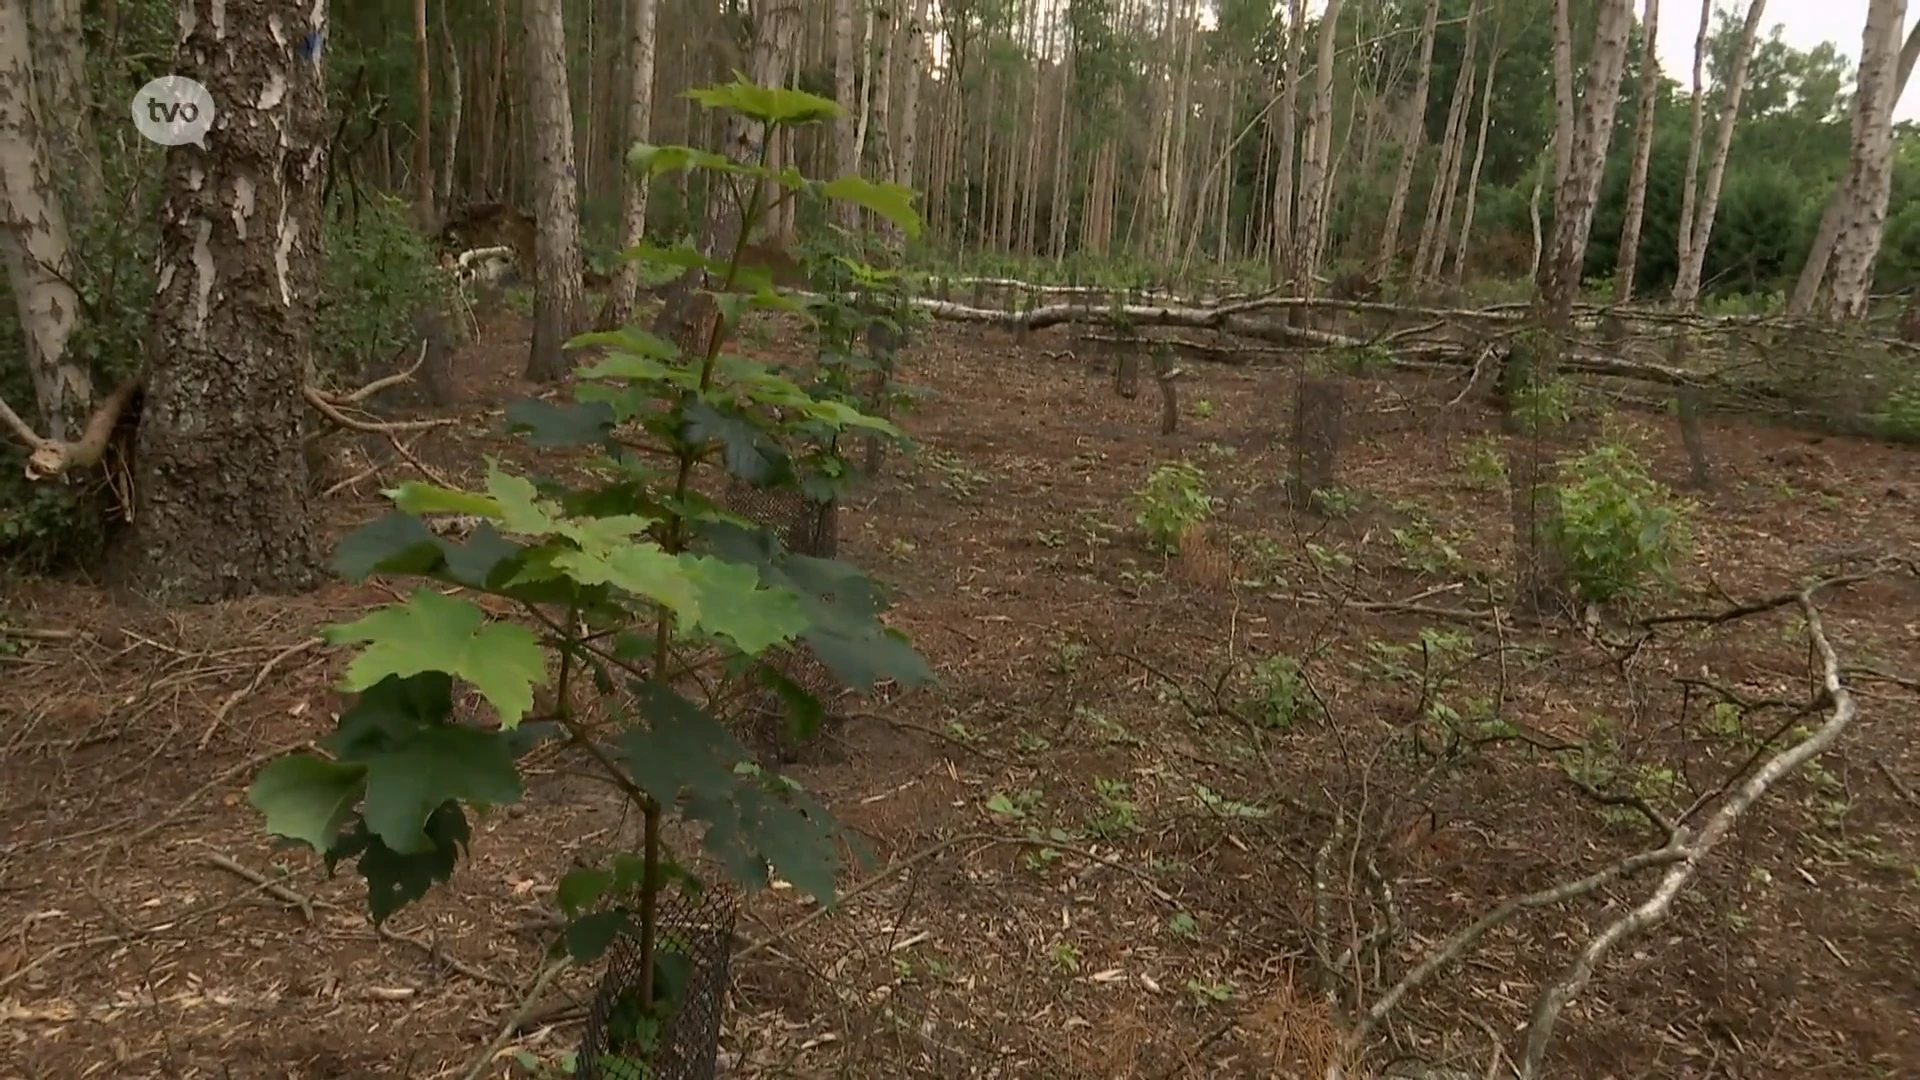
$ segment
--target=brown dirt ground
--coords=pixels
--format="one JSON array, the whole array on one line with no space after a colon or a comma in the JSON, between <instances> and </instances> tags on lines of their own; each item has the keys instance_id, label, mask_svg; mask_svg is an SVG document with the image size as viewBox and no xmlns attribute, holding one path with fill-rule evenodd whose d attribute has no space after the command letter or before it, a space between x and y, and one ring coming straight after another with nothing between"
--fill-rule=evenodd
<instances>
[{"instance_id":1,"label":"brown dirt ground","mask_svg":"<svg viewBox=\"0 0 1920 1080\"><path fill-rule=\"evenodd\" d=\"M1060 352L1070 343L935 327L909 357L906 376L936 392L904 421L922 451L891 469L842 516L845 554L895 587L900 618L943 679L940 688L868 703L836 733L844 759L794 769L891 867L829 917L791 929L810 908L785 890L754 896L742 931L773 942L736 966L725 1054L739 1076L1122 1078L1309 1076L1330 1030L1318 959L1365 936L1364 853L1327 845L1326 805L1388 831L1375 863L1394 884L1398 929L1380 962L1388 981L1499 898L1583 873L1650 841L1644 827L1582 799L1536 746L1497 741L1413 786L1429 770L1406 739L1423 703L1498 710L1542 740L1612 735L1603 763L1640 777L1669 808L1710 790L1751 752L1747 736L1709 719L1707 682L1756 698L1804 699L1808 658L1789 611L1706 629L1671 628L1630 654L1578 632L1446 613L1484 609L1508 533L1502 494L1469 487L1456 459L1492 422L1422 376L1354 380L1342 478L1355 512L1331 522L1285 508L1281 444L1293 381L1277 370L1200 366L1183 393L1212 407L1170 439L1153 435L1154 391L1123 401ZM538 969L550 884L575 851L621 826L607 793L545 760L523 806L485 819L455 880L375 936L351 871L329 882L309 853L271 849L243 792L262 761L325 732L344 653L301 642L391 594L378 584L162 612L67 581L10 588L5 623L54 631L0 658L0 1077L455 1077L502 1026ZM1551 1074L1588 1077L1920 1077L1920 709L1920 588L1909 576L1836 588L1822 596L1826 625L1855 677L1863 719L1818 771L1789 779L1739 830L1663 924L1614 955L1562 1020ZM1705 611L1786 588L1820 562L1920 550L1920 458L1912 451L1727 422L1707 431L1717 472L1672 609ZM1482 1073L1493 1031L1512 1044L1534 994L1585 937L1648 893L1644 875L1579 902L1518 917L1404 1006L1370 1067L1409 1055ZM487 432L520 384L525 325L503 316L462 362L464 425L416 443L428 466L461 476L514 445ZM1126 500L1154 463L1184 455L1207 467L1223 512L1177 559L1150 553ZM1248 664L1278 653L1303 657L1315 700L1291 726L1262 732L1215 707L1246 689ZM539 1003L511 1045L548 1058L577 1041L581 973ZM1663 417L1627 416L1667 479L1684 476L1685 458ZM379 508L372 480L334 500L342 529ZM214 860L287 876L279 899ZM1459 556L1410 540L1416 508ZM1060 829L1053 853L1005 841ZM1437 646L1422 660L1421 631L1468 635ZM1324 863L1329 883L1317 917L1312 872Z\"/></svg>"}]
</instances>

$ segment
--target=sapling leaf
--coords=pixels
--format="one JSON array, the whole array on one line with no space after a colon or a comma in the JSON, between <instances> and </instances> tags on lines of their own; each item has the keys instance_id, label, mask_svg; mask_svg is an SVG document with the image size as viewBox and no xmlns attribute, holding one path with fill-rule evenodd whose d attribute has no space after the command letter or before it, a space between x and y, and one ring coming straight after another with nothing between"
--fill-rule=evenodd
<instances>
[{"instance_id":1,"label":"sapling leaf","mask_svg":"<svg viewBox=\"0 0 1920 1080\"><path fill-rule=\"evenodd\" d=\"M605 441L611 434L616 422L615 409L605 401L581 401L571 404L556 404L534 397L510 403L506 408L506 424L508 432L528 434L530 445L542 448L584 446Z\"/></svg>"},{"instance_id":2,"label":"sapling leaf","mask_svg":"<svg viewBox=\"0 0 1920 1080\"><path fill-rule=\"evenodd\" d=\"M364 818L369 829L394 852L408 856L428 850L433 844L423 829L434 809L449 801L498 805L519 801L522 783L509 748L496 732L453 726L424 727L406 741L367 762Z\"/></svg>"},{"instance_id":3,"label":"sapling leaf","mask_svg":"<svg viewBox=\"0 0 1920 1080\"><path fill-rule=\"evenodd\" d=\"M770 124L803 124L830 120L842 114L843 108L832 100L799 90L758 85L736 69L733 82L688 90L685 95L707 108L730 111Z\"/></svg>"},{"instance_id":4,"label":"sapling leaf","mask_svg":"<svg viewBox=\"0 0 1920 1080\"><path fill-rule=\"evenodd\" d=\"M349 666L343 685L346 690L365 690L389 675L407 676L435 670L448 672L473 684L499 713L503 727L514 727L532 706L532 686L546 681L545 659L535 635L524 627L509 622L488 622L483 612L469 602L420 587L405 603L387 606L346 625L330 627L325 634L333 644L364 642L368 645Z\"/></svg>"},{"instance_id":5,"label":"sapling leaf","mask_svg":"<svg viewBox=\"0 0 1920 1080\"><path fill-rule=\"evenodd\" d=\"M608 871L593 867L574 869L562 877L556 886L555 902L563 913L570 917L578 915L593 906L614 883L614 875Z\"/></svg>"},{"instance_id":6,"label":"sapling leaf","mask_svg":"<svg viewBox=\"0 0 1920 1080\"><path fill-rule=\"evenodd\" d=\"M407 677L387 676L357 696L354 702L339 718L334 731L317 742L341 761L366 761L413 737L424 726L446 722L453 710L452 676L443 671L429 670Z\"/></svg>"},{"instance_id":7,"label":"sapling leaf","mask_svg":"<svg viewBox=\"0 0 1920 1080\"><path fill-rule=\"evenodd\" d=\"M758 654L803 632L808 626L797 595L785 587L764 588L753 565L727 562L706 556L682 554L679 562L699 594L698 617L691 621L704 633L727 640L747 654Z\"/></svg>"},{"instance_id":8,"label":"sapling leaf","mask_svg":"<svg viewBox=\"0 0 1920 1080\"><path fill-rule=\"evenodd\" d=\"M882 216L898 227L911 239L919 237L922 227L920 216L913 207L914 193L911 188L893 182L876 182L857 175L846 175L825 183L820 194L829 199L856 204Z\"/></svg>"},{"instance_id":9,"label":"sapling leaf","mask_svg":"<svg viewBox=\"0 0 1920 1080\"><path fill-rule=\"evenodd\" d=\"M461 854L471 840L470 828L459 805L450 802L437 808L428 819L424 831L430 845L418 853L393 852L362 820L326 855L330 874L340 861L357 858L357 869L367 884L370 913L376 926L407 905L423 897L434 884L449 881Z\"/></svg>"},{"instance_id":10,"label":"sapling leaf","mask_svg":"<svg viewBox=\"0 0 1920 1080\"><path fill-rule=\"evenodd\" d=\"M248 790L248 801L265 816L268 833L300 841L322 853L332 847L363 791L366 770L363 765L329 761L310 754L294 754L277 759L262 769Z\"/></svg>"},{"instance_id":11,"label":"sapling leaf","mask_svg":"<svg viewBox=\"0 0 1920 1080\"><path fill-rule=\"evenodd\" d=\"M415 481L406 481L396 488L384 492L397 508L410 514L449 513L498 519L502 511L495 501L482 495Z\"/></svg>"},{"instance_id":12,"label":"sapling leaf","mask_svg":"<svg viewBox=\"0 0 1920 1080\"><path fill-rule=\"evenodd\" d=\"M596 960L610 948L630 919L630 913L623 909L615 909L584 914L570 920L563 936L568 955L577 963L586 963Z\"/></svg>"}]
</instances>

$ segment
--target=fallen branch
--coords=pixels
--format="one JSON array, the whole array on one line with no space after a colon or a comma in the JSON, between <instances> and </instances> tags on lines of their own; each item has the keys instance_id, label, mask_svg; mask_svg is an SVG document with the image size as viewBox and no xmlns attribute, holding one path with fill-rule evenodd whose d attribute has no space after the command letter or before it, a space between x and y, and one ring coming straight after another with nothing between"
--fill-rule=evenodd
<instances>
[{"instance_id":1,"label":"fallen branch","mask_svg":"<svg viewBox=\"0 0 1920 1080\"><path fill-rule=\"evenodd\" d=\"M71 442L41 436L0 398L0 419L30 451L24 474L29 481L40 481L61 475L71 470L98 465L103 458L114 428L141 384L137 379L125 383L102 403L88 421L80 437Z\"/></svg>"}]
</instances>

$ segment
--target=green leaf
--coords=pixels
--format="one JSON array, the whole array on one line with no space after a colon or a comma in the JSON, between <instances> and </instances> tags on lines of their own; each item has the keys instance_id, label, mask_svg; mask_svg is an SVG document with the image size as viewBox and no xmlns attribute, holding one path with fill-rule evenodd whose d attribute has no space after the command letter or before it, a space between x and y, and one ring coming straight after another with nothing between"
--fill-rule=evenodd
<instances>
[{"instance_id":1,"label":"green leaf","mask_svg":"<svg viewBox=\"0 0 1920 1080\"><path fill-rule=\"evenodd\" d=\"M437 808L427 821L425 832L431 845L422 852L406 854L393 851L361 821L325 856L330 874L340 861L357 858L359 873L367 883L370 913L376 925L426 894L434 884L449 881L461 854L472 838L464 813L457 804L449 803Z\"/></svg>"},{"instance_id":2,"label":"green leaf","mask_svg":"<svg viewBox=\"0 0 1920 1080\"><path fill-rule=\"evenodd\" d=\"M510 749L496 732L452 726L422 728L407 742L373 758L367 763L364 818L369 828L396 854L417 854L431 848L431 839L423 832L426 821L436 808L449 801L497 805L518 801L522 794L521 781Z\"/></svg>"},{"instance_id":3,"label":"green leaf","mask_svg":"<svg viewBox=\"0 0 1920 1080\"><path fill-rule=\"evenodd\" d=\"M923 227L920 217L913 207L914 193L911 188L893 182L873 182L857 175L846 175L822 185L821 194L829 199L857 204L887 219L902 230L908 238L918 238Z\"/></svg>"},{"instance_id":4,"label":"green leaf","mask_svg":"<svg viewBox=\"0 0 1920 1080\"><path fill-rule=\"evenodd\" d=\"M734 766L752 755L716 720L671 688L654 681L633 686L637 708L646 727L626 726L620 741L628 769L636 783L663 805L672 805L684 791L716 799L730 796L734 788Z\"/></svg>"},{"instance_id":5,"label":"green leaf","mask_svg":"<svg viewBox=\"0 0 1920 1080\"><path fill-rule=\"evenodd\" d=\"M631 327L608 331L590 332L577 335L568 342L568 348L605 348L611 352L668 362L680 360L680 350L674 343L646 330ZM580 377L608 377L596 374L598 367L581 369Z\"/></svg>"},{"instance_id":6,"label":"green leaf","mask_svg":"<svg viewBox=\"0 0 1920 1080\"><path fill-rule=\"evenodd\" d=\"M415 481L406 481L397 488L384 492L400 510L411 514L448 513L495 518L500 516L500 507L492 500L477 494Z\"/></svg>"},{"instance_id":7,"label":"green leaf","mask_svg":"<svg viewBox=\"0 0 1920 1080\"><path fill-rule=\"evenodd\" d=\"M341 760L363 762L409 740L425 726L445 723L453 713L452 677L443 671L429 671L406 677L388 676L357 696L353 704L340 717L333 732L319 740L320 745Z\"/></svg>"},{"instance_id":8,"label":"green leaf","mask_svg":"<svg viewBox=\"0 0 1920 1080\"><path fill-rule=\"evenodd\" d=\"M720 444L724 463L729 473L751 484L762 485L774 480L782 467L790 468L786 451L744 415L729 408L723 409L704 400L689 401L684 414L686 419L685 438L696 443L712 440Z\"/></svg>"},{"instance_id":9,"label":"green leaf","mask_svg":"<svg viewBox=\"0 0 1920 1080\"><path fill-rule=\"evenodd\" d=\"M347 625L328 628L327 636L332 643L366 642L368 647L349 665L343 687L353 691L365 690L389 675L408 676L427 671L444 671L471 682L499 713L503 727L515 726L532 706L532 686L546 681L545 659L535 635L524 627L505 622L488 622L485 615L470 602L420 587L404 604L389 605Z\"/></svg>"},{"instance_id":10,"label":"green leaf","mask_svg":"<svg viewBox=\"0 0 1920 1080\"><path fill-rule=\"evenodd\" d=\"M263 768L249 789L248 802L265 815L268 833L300 841L320 852L330 850L363 791L366 769L362 765L328 761L311 754L294 754L279 758Z\"/></svg>"},{"instance_id":11,"label":"green leaf","mask_svg":"<svg viewBox=\"0 0 1920 1080\"><path fill-rule=\"evenodd\" d=\"M782 87L765 87L755 84L743 73L736 71L734 82L685 91L686 95L707 108L729 110L769 124L805 124L834 119L845 111L835 101L806 92Z\"/></svg>"},{"instance_id":12,"label":"green leaf","mask_svg":"<svg viewBox=\"0 0 1920 1080\"><path fill-rule=\"evenodd\" d=\"M699 594L698 615L692 622L705 633L728 640L746 654L755 655L793 638L808 627L798 598L789 588L762 588L759 574L754 566L685 553L678 558L688 580L693 583Z\"/></svg>"},{"instance_id":13,"label":"green leaf","mask_svg":"<svg viewBox=\"0 0 1920 1080\"><path fill-rule=\"evenodd\" d=\"M673 145L657 146L638 141L627 153L626 160L628 169L642 179L651 179L672 172L699 169L722 171L734 171L733 163L723 156L707 151L685 146Z\"/></svg>"},{"instance_id":14,"label":"green leaf","mask_svg":"<svg viewBox=\"0 0 1920 1080\"><path fill-rule=\"evenodd\" d=\"M592 907L614 883L614 874L597 868L581 868L571 871L561 878L556 887L555 900L561 911L571 918Z\"/></svg>"},{"instance_id":15,"label":"green leaf","mask_svg":"<svg viewBox=\"0 0 1920 1080\"><path fill-rule=\"evenodd\" d=\"M569 447L591 445L605 441L611 434L616 422L614 410L606 402L586 401L561 406L535 397L510 403L506 408L506 424L508 432L529 434L529 444L538 447Z\"/></svg>"},{"instance_id":16,"label":"green leaf","mask_svg":"<svg viewBox=\"0 0 1920 1080\"><path fill-rule=\"evenodd\" d=\"M553 556L553 564L583 584L606 584L661 604L683 619L697 619L700 613L697 585L690 581L680 560L651 542L624 544L599 551L564 552Z\"/></svg>"},{"instance_id":17,"label":"green leaf","mask_svg":"<svg viewBox=\"0 0 1920 1080\"><path fill-rule=\"evenodd\" d=\"M788 677L771 664L762 664L758 670L760 681L774 691L785 707L787 716L786 730L789 738L795 742L804 742L816 734L824 722L825 710L818 698L803 686Z\"/></svg>"},{"instance_id":18,"label":"green leaf","mask_svg":"<svg viewBox=\"0 0 1920 1080\"><path fill-rule=\"evenodd\" d=\"M355 530L341 541L331 562L335 572L349 581L360 581L375 574L424 575L480 589L498 586L513 576L522 547L500 537L488 522L482 521L464 544L438 536L415 516L396 510Z\"/></svg>"},{"instance_id":19,"label":"green leaf","mask_svg":"<svg viewBox=\"0 0 1920 1080\"><path fill-rule=\"evenodd\" d=\"M585 963L596 960L610 948L630 921L629 913L624 910L613 910L585 914L573 919L567 925L564 936L567 952L576 962Z\"/></svg>"}]
</instances>

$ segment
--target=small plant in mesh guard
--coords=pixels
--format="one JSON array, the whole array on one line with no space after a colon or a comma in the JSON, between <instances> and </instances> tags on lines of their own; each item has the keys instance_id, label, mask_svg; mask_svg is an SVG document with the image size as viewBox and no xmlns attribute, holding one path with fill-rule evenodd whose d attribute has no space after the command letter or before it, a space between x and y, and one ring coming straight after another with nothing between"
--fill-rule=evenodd
<instances>
[{"instance_id":1,"label":"small plant in mesh guard","mask_svg":"<svg viewBox=\"0 0 1920 1080\"><path fill-rule=\"evenodd\" d=\"M1205 474L1198 466L1183 461L1159 465L1135 494L1136 524L1145 531L1149 543L1156 551L1170 555L1178 552L1182 535L1192 527L1206 521L1214 508L1214 499L1208 492Z\"/></svg>"},{"instance_id":2,"label":"small plant in mesh guard","mask_svg":"<svg viewBox=\"0 0 1920 1080\"><path fill-rule=\"evenodd\" d=\"M933 676L904 636L884 625L885 594L860 571L840 561L792 555L770 533L718 508L694 482L717 469L760 488L803 485L805 442L817 430L899 436L896 428L839 400L818 397L769 366L725 348L747 311L798 306L740 267L741 240L725 257L641 245L626 256L697 270L719 316L696 352L634 328L576 338L604 354L580 372L573 404L526 400L508 407L508 426L542 447L596 447L601 455L580 487L533 481L493 462L480 491L409 482L388 493L397 509L347 536L334 556L335 571L354 581L377 575L422 579L409 597L327 631L333 643L361 645L341 687L357 694L317 753L294 753L267 764L248 792L269 832L320 851L329 870L356 861L376 925L450 878L474 838L469 816L522 798L521 756L542 740L557 740L585 756L633 805L644 827L640 847L567 872L556 884L567 954L583 963L617 945L619 988L603 1018L601 1045L585 1047L580 1069L591 1076L602 1052L642 1060L624 1075L664 1080L711 1073L724 973L693 1003L687 951L674 946L702 929L674 913L716 893L665 847L662 824L670 812L704 827L703 853L741 888L764 887L774 873L828 904L847 849L861 850L796 782L758 765L727 727L750 679L773 691L799 730L819 724L821 701L765 661L803 644L838 683L863 692L886 680L914 686ZM838 105L807 93L736 82L689 92L694 101L759 126L760 159L741 163L692 147L636 145L626 160L642 181L690 168L716 171L739 209L743 239L774 205L803 193L862 205L918 235L910 190L849 176L822 183L766 166L772 128L820 123L838 114ZM478 522L463 542L440 536L422 518L451 512ZM456 706L456 681L478 693L491 717ZM704 929L730 940L732 920L721 913ZM615 440L621 426L645 433Z\"/></svg>"},{"instance_id":3,"label":"small plant in mesh guard","mask_svg":"<svg viewBox=\"0 0 1920 1080\"><path fill-rule=\"evenodd\" d=\"M1553 520L1552 539L1565 566L1568 578L1582 599L1598 603L1638 593L1653 583L1671 583L1673 562L1690 544L1687 522L1692 508L1649 474L1645 465L1629 445L1614 441L1603 443L1562 465L1557 486L1558 511Z\"/></svg>"}]
</instances>

